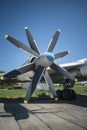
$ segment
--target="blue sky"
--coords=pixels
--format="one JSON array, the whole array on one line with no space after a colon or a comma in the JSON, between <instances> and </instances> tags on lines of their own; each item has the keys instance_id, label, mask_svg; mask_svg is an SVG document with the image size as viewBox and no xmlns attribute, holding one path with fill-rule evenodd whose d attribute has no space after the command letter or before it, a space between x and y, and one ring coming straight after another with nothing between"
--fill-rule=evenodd
<instances>
[{"instance_id":1,"label":"blue sky","mask_svg":"<svg viewBox=\"0 0 87 130\"><path fill-rule=\"evenodd\" d=\"M61 59L59 59L55 62L59 63L64 63L74 61L83 58L87 57L87 0L3 0L1 1L0 2L0 70L3 70L7 72L13 69L18 67L22 64L28 59L30 55L29 55L20 49L17 48L4 38L4 34L8 34L23 42L28 45L27 39L26 36L24 29L25 26L28 26L31 33L36 41L41 52L45 52L46 49L49 43L51 38L54 34L57 29L61 29L61 31L58 42L57 43L53 52L54 53L60 52L61 51L70 50L71 53L67 56Z\"/></svg>"}]
</instances>

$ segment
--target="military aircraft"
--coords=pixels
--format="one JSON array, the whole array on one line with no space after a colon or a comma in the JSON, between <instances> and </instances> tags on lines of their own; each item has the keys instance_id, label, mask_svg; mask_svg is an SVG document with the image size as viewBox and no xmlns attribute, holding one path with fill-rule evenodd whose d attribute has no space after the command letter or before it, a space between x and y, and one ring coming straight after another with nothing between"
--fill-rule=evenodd
<instances>
[{"instance_id":1,"label":"military aircraft","mask_svg":"<svg viewBox=\"0 0 87 130\"><path fill-rule=\"evenodd\" d=\"M61 52L54 54L52 52L56 44L60 33L60 29L57 30L54 35L49 44L47 50L43 53L41 55L36 42L33 38L29 30L28 31L28 27L25 27L25 30L29 44L31 48L30 48L23 43L8 35L5 35L5 38L17 47L22 49L32 55L30 59L29 59L20 67L7 73L2 76L0 76L1 81L4 82L30 82L30 84L27 93L25 97L24 103L28 103L29 100L31 96L35 90L38 83L41 81L45 80L47 85L49 86L49 88L53 95L55 99L58 98L65 97L69 97L74 98L75 96L75 92L71 89L70 88L74 86L74 81L75 83L76 78L82 80L82 76L84 80L84 77L87 76L85 69L87 70L87 59L81 60L77 62L69 63L71 64L59 65L57 64L53 61L59 58L61 58L70 53L67 51ZM62 83L64 87L63 91L55 91L54 86L53 88L53 83Z\"/></svg>"}]
</instances>

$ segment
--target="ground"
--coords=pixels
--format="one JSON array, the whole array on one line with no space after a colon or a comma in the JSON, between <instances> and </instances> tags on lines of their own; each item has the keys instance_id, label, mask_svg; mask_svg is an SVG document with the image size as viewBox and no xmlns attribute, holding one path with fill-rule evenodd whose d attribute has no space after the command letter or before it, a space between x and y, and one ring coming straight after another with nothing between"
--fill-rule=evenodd
<instances>
[{"instance_id":1,"label":"ground","mask_svg":"<svg viewBox=\"0 0 87 130\"><path fill-rule=\"evenodd\" d=\"M74 101L53 101L52 99L44 100L37 100L31 99L29 104L23 104L23 100L22 98L18 99L0 99L0 130L74 130L87 130L87 95L77 95L77 99Z\"/></svg>"}]
</instances>

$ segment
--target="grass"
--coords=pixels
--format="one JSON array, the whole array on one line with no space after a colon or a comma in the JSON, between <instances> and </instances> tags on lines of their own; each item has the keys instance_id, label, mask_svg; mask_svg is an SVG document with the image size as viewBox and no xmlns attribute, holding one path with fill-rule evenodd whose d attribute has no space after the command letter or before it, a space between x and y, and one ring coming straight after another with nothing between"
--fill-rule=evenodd
<instances>
[{"instance_id":1,"label":"grass","mask_svg":"<svg viewBox=\"0 0 87 130\"><path fill-rule=\"evenodd\" d=\"M17 98L21 97L24 98L26 94L27 90L23 89L18 89L8 90L4 89L2 90L1 88L0 93L0 98ZM87 86L75 85L75 87L73 88L77 94L87 94ZM51 92L47 89L46 90L44 89L38 89L34 92L33 97L37 97L39 95L43 94L44 95L45 94L49 96L52 96ZM55 89L61 89L64 87L61 86L57 86L59 87L55 86Z\"/></svg>"},{"instance_id":2,"label":"grass","mask_svg":"<svg viewBox=\"0 0 87 130\"><path fill-rule=\"evenodd\" d=\"M86 94L87 96L87 86L85 86L75 85L75 87L73 88L77 94Z\"/></svg>"},{"instance_id":3,"label":"grass","mask_svg":"<svg viewBox=\"0 0 87 130\"><path fill-rule=\"evenodd\" d=\"M15 90L17 89L9 90L4 89L2 90L1 88L0 93L0 98L12 98L25 97L26 91L27 90L20 90L22 89Z\"/></svg>"},{"instance_id":4,"label":"grass","mask_svg":"<svg viewBox=\"0 0 87 130\"><path fill-rule=\"evenodd\" d=\"M87 86L79 85L75 85L72 89L78 94L87 94ZM60 86L58 87L55 88L61 90L63 89L63 86Z\"/></svg>"}]
</instances>

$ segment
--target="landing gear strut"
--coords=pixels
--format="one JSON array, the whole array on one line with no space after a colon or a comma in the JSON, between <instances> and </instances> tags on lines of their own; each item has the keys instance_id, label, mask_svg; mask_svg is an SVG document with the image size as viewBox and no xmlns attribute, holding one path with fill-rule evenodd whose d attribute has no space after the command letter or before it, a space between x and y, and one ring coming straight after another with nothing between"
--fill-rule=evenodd
<instances>
[{"instance_id":1,"label":"landing gear strut","mask_svg":"<svg viewBox=\"0 0 87 130\"><path fill-rule=\"evenodd\" d=\"M74 82L70 80L67 79L63 84L63 88L64 86L63 90L58 90L56 91L58 98L58 99L69 100L74 100L76 98L76 94L74 90L70 88L74 87Z\"/></svg>"}]
</instances>

